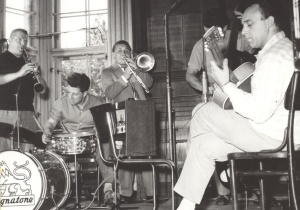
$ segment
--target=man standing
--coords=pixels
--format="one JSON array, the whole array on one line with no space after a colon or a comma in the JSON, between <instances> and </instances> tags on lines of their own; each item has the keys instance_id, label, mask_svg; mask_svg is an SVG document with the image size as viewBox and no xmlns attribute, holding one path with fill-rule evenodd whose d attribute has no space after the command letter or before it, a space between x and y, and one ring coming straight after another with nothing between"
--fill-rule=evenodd
<instances>
[{"instance_id":1,"label":"man standing","mask_svg":"<svg viewBox=\"0 0 300 210\"><path fill-rule=\"evenodd\" d=\"M20 126L27 133L35 134L36 130L36 124L33 117L34 113L33 98L34 100L34 86L38 79L43 90L37 93L41 94L45 93L46 88L46 84L38 71L37 71L34 63L26 63L26 58L24 58L24 51L27 45L28 39L28 34L26 30L22 29L14 29L11 33L9 40L8 38L9 45L8 50L0 55L0 119L1 125L5 125ZM9 138L4 137L0 137L0 151L8 150L11 149L11 142ZM34 144L22 143L20 148L28 151L34 147ZM17 132L17 128L13 130L10 132ZM37 80L33 79L33 72L35 76Z\"/></svg>"},{"instance_id":2,"label":"man standing","mask_svg":"<svg viewBox=\"0 0 300 210\"><path fill-rule=\"evenodd\" d=\"M114 44L113 49L112 48L113 54L114 62L111 66L107 68L102 71L102 86L106 97L114 103L124 101L130 98L133 98L141 100L145 100L146 96L143 88L136 78L133 74L130 68L126 65L126 60L147 88L151 87L153 83L153 78L146 72L142 72L136 65L134 61L131 57L131 48L128 42L123 40L120 40Z\"/></svg>"},{"instance_id":3,"label":"man standing","mask_svg":"<svg viewBox=\"0 0 300 210\"><path fill-rule=\"evenodd\" d=\"M288 112L284 107L284 96L294 71L292 43L285 35L281 28L283 23L281 7L276 1L270 1L268 2L259 2L248 7L242 17L243 28L242 33L246 38L252 48L260 48L255 65L255 71L251 81L251 93L245 92L229 81L229 75L228 62L225 58L222 71L214 62L211 62L212 68L212 74L216 82L229 97L233 105L234 110L224 110L212 102L205 104L195 115L191 123L191 147L189 151L180 177L176 185L174 190L184 198L177 210L194 210L196 203L200 203L207 185L215 167L215 161L222 161L227 160L227 154L233 152L240 152L247 151L252 152L275 148L281 144L287 124ZM295 118L295 143L300 145L300 118L298 112Z\"/></svg>"},{"instance_id":4,"label":"man standing","mask_svg":"<svg viewBox=\"0 0 300 210\"><path fill-rule=\"evenodd\" d=\"M135 62L131 56L132 52L131 48L128 42L123 40L120 40L115 43L112 49L113 53L114 62L111 66L107 68L102 71L102 84L103 90L107 99L114 103L124 101L130 98L137 100L146 100L146 96L144 88L133 74L132 69L148 89L153 85L153 78L147 72L143 72L137 67ZM119 170L119 179L121 187L121 195L127 197L131 197L133 192L134 172L125 166ZM152 174L151 171L146 171L142 170L142 178L146 188L146 192L147 196L153 196ZM113 196L108 194L112 190L109 190L111 185L112 179L107 181L111 183L105 183L104 188L105 198L112 198ZM103 162L99 157L97 162ZM125 63L127 62L130 66L130 67ZM106 149L108 151L108 145Z\"/></svg>"}]
</instances>

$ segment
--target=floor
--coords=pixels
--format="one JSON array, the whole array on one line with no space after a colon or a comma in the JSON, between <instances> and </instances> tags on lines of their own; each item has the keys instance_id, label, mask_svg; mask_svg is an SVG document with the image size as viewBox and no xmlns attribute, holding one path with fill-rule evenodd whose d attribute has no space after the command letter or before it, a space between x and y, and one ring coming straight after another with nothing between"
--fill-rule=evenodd
<instances>
[{"instance_id":1,"label":"floor","mask_svg":"<svg viewBox=\"0 0 300 210\"><path fill-rule=\"evenodd\" d=\"M196 207L196 210L232 210L232 204L231 201L228 205L220 206L214 204L214 199L212 198L205 198L202 203ZM121 209L134 209L146 210L150 210L154 209L152 203L134 203L130 204L124 204L120 205ZM260 206L255 202L251 200L250 199L247 203L247 209L246 207L246 203L244 199L243 199L239 201L240 206L239 210L259 210ZM158 207L156 210L171 210L171 203L170 199L165 201L159 202ZM97 206L96 202L95 202L91 204L91 201L84 201L80 202L82 208L80 209L101 209L96 207ZM69 200L61 210L69 210L76 209L75 205L75 201L73 201ZM273 207L268 210L288 210L288 208L283 208L282 206L280 207ZM101 208L102 209L107 209L114 210L113 208ZM89 205L91 206L87 208L88 204Z\"/></svg>"}]
</instances>

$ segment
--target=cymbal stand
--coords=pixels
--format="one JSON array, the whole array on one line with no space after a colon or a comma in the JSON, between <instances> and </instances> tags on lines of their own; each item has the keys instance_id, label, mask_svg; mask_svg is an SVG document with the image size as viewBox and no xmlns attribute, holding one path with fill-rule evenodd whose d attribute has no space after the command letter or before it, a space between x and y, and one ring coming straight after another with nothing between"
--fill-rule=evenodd
<instances>
[{"instance_id":1,"label":"cymbal stand","mask_svg":"<svg viewBox=\"0 0 300 210\"><path fill-rule=\"evenodd\" d=\"M76 201L74 206L67 207L66 209L82 209L82 207L79 202L78 189L78 181L77 166L77 154L74 154L74 165L75 181L75 197Z\"/></svg>"},{"instance_id":2,"label":"cymbal stand","mask_svg":"<svg viewBox=\"0 0 300 210\"><path fill-rule=\"evenodd\" d=\"M17 93L15 94L16 98L16 107L17 119L15 125L17 129L17 147L18 151L21 151L20 146L20 139L19 126L20 118L19 114L18 101L18 94L20 86L21 85L19 85ZM13 145L13 140L14 136L12 134L12 142L11 140L12 150L14 146ZM14 133L14 128L12 132Z\"/></svg>"}]
</instances>

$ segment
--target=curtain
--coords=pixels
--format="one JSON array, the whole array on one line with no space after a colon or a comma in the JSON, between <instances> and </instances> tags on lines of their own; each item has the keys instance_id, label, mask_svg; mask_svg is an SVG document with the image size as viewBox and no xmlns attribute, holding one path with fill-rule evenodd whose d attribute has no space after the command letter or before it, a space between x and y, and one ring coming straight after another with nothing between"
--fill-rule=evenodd
<instances>
[{"instance_id":1,"label":"curtain","mask_svg":"<svg viewBox=\"0 0 300 210\"><path fill-rule=\"evenodd\" d=\"M124 40L128 41L132 48L133 40L132 32L133 34L132 19L132 0L108 0L108 7L109 15L108 19L109 27L108 25L109 35L108 42L107 47L108 47L107 51L108 59L108 65L111 65L112 61L112 48L115 42L120 40Z\"/></svg>"}]
</instances>

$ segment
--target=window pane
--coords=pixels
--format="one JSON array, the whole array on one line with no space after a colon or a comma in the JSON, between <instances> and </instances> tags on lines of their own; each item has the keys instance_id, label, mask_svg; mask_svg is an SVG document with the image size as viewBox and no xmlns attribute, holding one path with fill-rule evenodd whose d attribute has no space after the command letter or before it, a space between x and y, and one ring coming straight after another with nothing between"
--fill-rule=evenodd
<instances>
[{"instance_id":1,"label":"window pane","mask_svg":"<svg viewBox=\"0 0 300 210\"><path fill-rule=\"evenodd\" d=\"M102 88L101 75L102 71L104 68L104 58L92 58L90 62L91 70L91 84L90 93L94 95L105 97Z\"/></svg>"},{"instance_id":2,"label":"window pane","mask_svg":"<svg viewBox=\"0 0 300 210\"><path fill-rule=\"evenodd\" d=\"M62 82L62 93L65 94L65 89L67 85L66 80L67 76L71 73L73 72L84 73L91 79L91 83L89 92L94 95L105 97L104 96L102 89L101 77L101 73L104 68L104 64L105 60L104 57L99 57L97 58L79 59L75 59L63 60L62 63L62 69L61 73L62 77L61 76ZM89 67L88 69L87 63L89 63Z\"/></svg>"},{"instance_id":3,"label":"window pane","mask_svg":"<svg viewBox=\"0 0 300 210\"><path fill-rule=\"evenodd\" d=\"M67 77L70 73L75 72L80 73L84 73L88 75L87 72L87 64L86 59L72 59L68 60L63 60L62 63L62 69L61 73L62 77L62 93L65 94L65 89L67 85L66 80Z\"/></svg>"},{"instance_id":4,"label":"window pane","mask_svg":"<svg viewBox=\"0 0 300 210\"><path fill-rule=\"evenodd\" d=\"M64 48L84 47L86 46L86 30L76 31L77 30L81 28L85 28L85 17L74 17L72 18L65 18L61 19L61 27L63 32L66 31L75 31L75 32L66 33L62 33L61 36L61 47Z\"/></svg>"},{"instance_id":5,"label":"window pane","mask_svg":"<svg viewBox=\"0 0 300 210\"><path fill-rule=\"evenodd\" d=\"M5 27L6 35L5 33L6 38L8 38L12 30L18 28L22 28L28 31L29 34L33 34L34 28L34 24L36 15L35 10L35 0L7 0L6 3L6 8L5 12L6 18L6 29ZM29 46L33 47L29 39L28 47Z\"/></svg>"},{"instance_id":6,"label":"window pane","mask_svg":"<svg viewBox=\"0 0 300 210\"><path fill-rule=\"evenodd\" d=\"M8 13L7 11L6 16L6 35L7 39L9 37L12 30L18 28L24 28L25 22L26 22L24 16L19 15L11 13ZM27 28L26 30L28 30ZM12 20L14 21L11 21Z\"/></svg>"},{"instance_id":7,"label":"window pane","mask_svg":"<svg viewBox=\"0 0 300 210\"><path fill-rule=\"evenodd\" d=\"M80 11L84 11L85 9L85 1L83 0L60 0L61 4L61 13L76 12Z\"/></svg>"},{"instance_id":8,"label":"window pane","mask_svg":"<svg viewBox=\"0 0 300 210\"><path fill-rule=\"evenodd\" d=\"M59 23L60 29L57 29L57 31L66 32L61 34L61 48L66 48L85 47L105 45L107 38L108 26L107 22L108 18L107 11L107 0L82 0L78 1L70 0L61 0L60 9L60 15L57 15ZM95 30L83 30L89 28L98 28ZM79 32L76 31L79 30Z\"/></svg>"},{"instance_id":9,"label":"window pane","mask_svg":"<svg viewBox=\"0 0 300 210\"><path fill-rule=\"evenodd\" d=\"M6 7L9 7L21 10L25 10L25 1L23 0L10 0L6 1Z\"/></svg>"},{"instance_id":10,"label":"window pane","mask_svg":"<svg viewBox=\"0 0 300 210\"><path fill-rule=\"evenodd\" d=\"M103 9L107 9L107 0L90 0L90 9L93 10Z\"/></svg>"},{"instance_id":11,"label":"window pane","mask_svg":"<svg viewBox=\"0 0 300 210\"><path fill-rule=\"evenodd\" d=\"M97 29L89 31L90 37L90 46L97 46L104 45L106 42L108 38L107 35L108 35L107 16L108 15L93 15L95 16L91 16L91 22L90 24L92 28L96 27Z\"/></svg>"}]
</instances>

